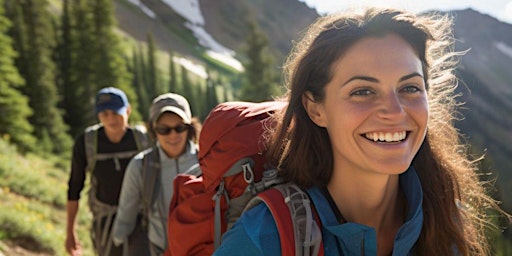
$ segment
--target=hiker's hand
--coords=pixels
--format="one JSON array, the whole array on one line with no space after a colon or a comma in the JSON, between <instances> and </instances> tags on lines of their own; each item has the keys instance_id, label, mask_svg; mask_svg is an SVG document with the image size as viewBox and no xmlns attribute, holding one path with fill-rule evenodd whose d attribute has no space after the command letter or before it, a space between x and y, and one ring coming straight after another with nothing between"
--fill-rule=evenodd
<instances>
[{"instance_id":1,"label":"hiker's hand","mask_svg":"<svg viewBox=\"0 0 512 256\"><path fill-rule=\"evenodd\" d=\"M68 234L66 238L65 245L66 250L68 253L69 254L73 256L80 256L82 255L82 251L80 243L76 237L77 236L73 233L69 234Z\"/></svg>"}]
</instances>

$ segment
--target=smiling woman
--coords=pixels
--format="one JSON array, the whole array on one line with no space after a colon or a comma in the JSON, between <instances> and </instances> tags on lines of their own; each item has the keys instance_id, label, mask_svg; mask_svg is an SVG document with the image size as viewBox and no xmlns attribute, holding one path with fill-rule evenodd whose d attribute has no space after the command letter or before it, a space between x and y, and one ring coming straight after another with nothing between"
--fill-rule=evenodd
<instances>
[{"instance_id":1,"label":"smiling woman","mask_svg":"<svg viewBox=\"0 0 512 256\"><path fill-rule=\"evenodd\" d=\"M192 116L189 103L183 96L172 93L167 93L159 96L154 99L151 106L148 120L150 133L157 141L156 146L137 155L130 161L125 174L122 186L117 215L113 228L113 240L116 245L130 243L129 235L134 231L137 215L143 208L145 222L147 224L145 237L149 239L151 255L161 255L167 249L167 219L169 207L173 191L172 179L179 174L197 170L198 164L196 145L200 126L199 122ZM143 254L131 251L129 255L141 255Z\"/></svg>"},{"instance_id":2,"label":"smiling woman","mask_svg":"<svg viewBox=\"0 0 512 256\"><path fill-rule=\"evenodd\" d=\"M499 209L480 184L473 164L468 158L452 123L456 102L453 94L456 84L454 70L458 53L452 51L451 20L446 16L417 15L397 9L377 8L366 8L328 15L318 19L296 45L285 66L285 83L289 90L283 99L289 103L283 112L275 114L278 126L269 133L267 156L284 180L296 184L306 191L320 220L323 245L319 252L331 255L489 255L485 238L486 206ZM279 232L271 213L265 204L260 204L244 213L235 225L224 236L216 255L237 255L243 251L244 255L279 255L281 251Z\"/></svg>"}]
</instances>

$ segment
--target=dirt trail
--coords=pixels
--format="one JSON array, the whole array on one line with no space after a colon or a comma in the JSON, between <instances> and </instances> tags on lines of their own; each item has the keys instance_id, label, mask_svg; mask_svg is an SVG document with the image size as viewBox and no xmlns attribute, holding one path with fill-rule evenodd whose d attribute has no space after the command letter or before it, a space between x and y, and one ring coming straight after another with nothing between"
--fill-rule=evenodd
<instances>
[{"instance_id":1,"label":"dirt trail","mask_svg":"<svg viewBox=\"0 0 512 256\"><path fill-rule=\"evenodd\" d=\"M21 247L11 242L7 241L0 241L0 256L51 256L51 254L45 253L34 252Z\"/></svg>"}]
</instances>

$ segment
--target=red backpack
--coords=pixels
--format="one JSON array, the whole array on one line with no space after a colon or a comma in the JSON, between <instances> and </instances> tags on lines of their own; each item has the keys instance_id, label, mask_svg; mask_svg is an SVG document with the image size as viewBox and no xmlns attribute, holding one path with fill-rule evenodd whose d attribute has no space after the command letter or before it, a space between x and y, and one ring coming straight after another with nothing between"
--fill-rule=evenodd
<instances>
[{"instance_id":1,"label":"red backpack","mask_svg":"<svg viewBox=\"0 0 512 256\"><path fill-rule=\"evenodd\" d=\"M222 234L232 226L245 209L264 201L272 212L279 230L285 230L280 238L283 255L310 255L310 251L315 255L323 252L320 229L306 193L292 184L282 184L275 169L268 168L263 154L265 149L262 136L265 130L276 126L270 114L283 109L287 104L283 102L274 101L260 103L238 102L221 103L212 110L204 122L199 139L199 161L202 175L198 177L191 175L179 175L175 178L173 196L171 201L168 222L168 249L165 255L211 255L220 244ZM296 234L291 239L288 234Z\"/></svg>"}]
</instances>

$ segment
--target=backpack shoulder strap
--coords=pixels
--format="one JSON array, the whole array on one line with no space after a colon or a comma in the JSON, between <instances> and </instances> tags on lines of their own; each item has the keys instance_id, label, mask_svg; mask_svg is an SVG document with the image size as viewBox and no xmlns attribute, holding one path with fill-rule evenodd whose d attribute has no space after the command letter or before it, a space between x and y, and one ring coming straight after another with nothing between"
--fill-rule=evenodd
<instances>
[{"instance_id":1,"label":"backpack shoulder strap","mask_svg":"<svg viewBox=\"0 0 512 256\"><path fill-rule=\"evenodd\" d=\"M249 209L262 202L269 208L276 223L279 233L281 244L281 255L323 255L323 247L321 231L321 223L306 193L296 185L289 183L285 183L273 187L255 196L247 205L246 210ZM294 234L293 238L288 234Z\"/></svg>"},{"instance_id":2,"label":"backpack shoulder strap","mask_svg":"<svg viewBox=\"0 0 512 256\"><path fill-rule=\"evenodd\" d=\"M103 126L100 124L96 124L86 128L84 134L84 141L86 157L87 161L86 172L92 171L94 168L96 158L97 150L98 134L98 130Z\"/></svg>"},{"instance_id":3,"label":"backpack shoulder strap","mask_svg":"<svg viewBox=\"0 0 512 256\"><path fill-rule=\"evenodd\" d=\"M132 131L134 135L135 140L137 147L138 150L142 150L146 149L150 147L150 144L149 139L147 135L147 130L145 126L143 125L136 125L132 127Z\"/></svg>"},{"instance_id":4,"label":"backpack shoulder strap","mask_svg":"<svg viewBox=\"0 0 512 256\"><path fill-rule=\"evenodd\" d=\"M160 167L160 162L159 151L157 147L153 147L144 151L142 167L142 192L143 210L144 220L147 225L147 220L149 216L149 211L151 207L154 198L155 192L159 188L159 184L157 182L161 166Z\"/></svg>"}]
</instances>

